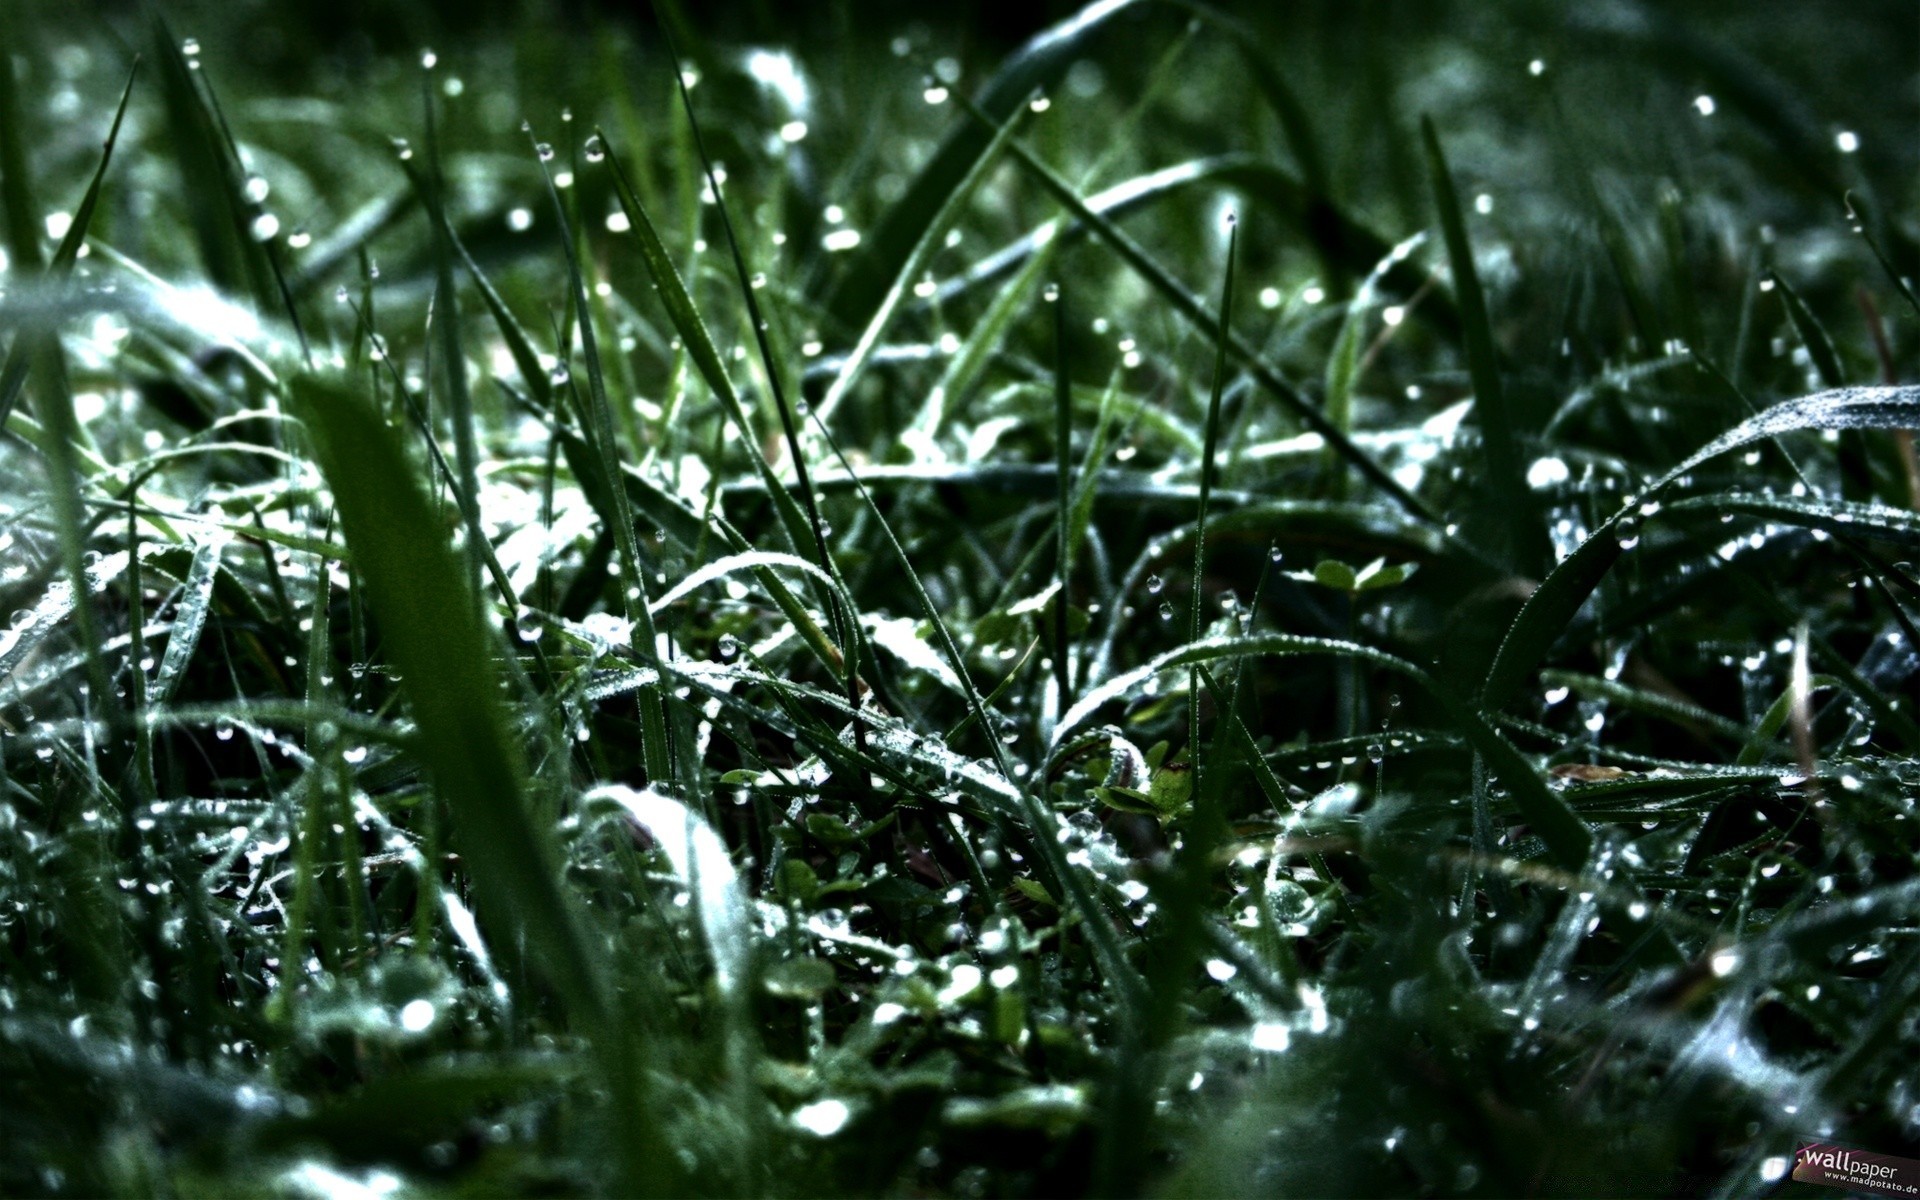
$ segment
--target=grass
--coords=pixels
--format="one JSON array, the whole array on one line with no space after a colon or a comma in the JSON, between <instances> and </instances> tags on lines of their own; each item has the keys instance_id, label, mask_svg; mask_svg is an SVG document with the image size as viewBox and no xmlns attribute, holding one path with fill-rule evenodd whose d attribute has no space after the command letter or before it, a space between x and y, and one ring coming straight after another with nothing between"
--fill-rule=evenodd
<instances>
[{"instance_id":1,"label":"grass","mask_svg":"<svg viewBox=\"0 0 1920 1200\"><path fill-rule=\"evenodd\" d=\"M834 4L782 28L758 12L663 9L660 27L572 9L496 20L425 7L387 15L179 6L82 25L26 2L0 74L0 614L0 1105L0 1191L9 1194L1815 1194L1783 1177L1803 1140L1920 1155L1920 833L1916 833L1920 385L1912 21L1891 3L1760 13L1735 5L1299 6L1245 22L1204 4L1098 4L1037 35Z\"/></svg>"}]
</instances>

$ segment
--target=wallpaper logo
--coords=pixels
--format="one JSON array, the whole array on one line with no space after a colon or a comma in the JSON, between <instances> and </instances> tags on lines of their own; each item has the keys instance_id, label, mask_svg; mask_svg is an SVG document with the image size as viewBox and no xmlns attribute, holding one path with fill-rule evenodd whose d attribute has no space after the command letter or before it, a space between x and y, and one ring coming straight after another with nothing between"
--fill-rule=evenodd
<instances>
[{"instance_id":1,"label":"wallpaper logo","mask_svg":"<svg viewBox=\"0 0 1920 1200\"><path fill-rule=\"evenodd\" d=\"M1797 1181L1897 1197L1920 1197L1920 1160L1866 1152L1825 1143L1806 1143L1797 1151L1792 1178Z\"/></svg>"}]
</instances>

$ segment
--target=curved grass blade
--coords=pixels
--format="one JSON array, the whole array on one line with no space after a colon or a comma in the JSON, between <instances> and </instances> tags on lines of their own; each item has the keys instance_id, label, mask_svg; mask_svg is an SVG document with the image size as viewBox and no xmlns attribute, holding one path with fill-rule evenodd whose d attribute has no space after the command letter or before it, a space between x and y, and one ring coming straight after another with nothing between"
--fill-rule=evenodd
<instances>
[{"instance_id":1,"label":"curved grass blade","mask_svg":"<svg viewBox=\"0 0 1920 1200\"><path fill-rule=\"evenodd\" d=\"M1606 520L1543 580L1514 618L1489 670L1479 698L1483 709L1498 710L1510 702L1621 554L1620 525L1637 517L1642 500L1635 499ZM1847 388L1819 392L1770 407L1711 441L1653 483L1644 498L1655 499L1675 481L1716 456L1763 439L1797 431L1815 429L1900 429L1920 424L1920 385L1895 387Z\"/></svg>"},{"instance_id":2,"label":"curved grass blade","mask_svg":"<svg viewBox=\"0 0 1920 1200\"><path fill-rule=\"evenodd\" d=\"M215 584L219 575L221 555L228 541L225 532L215 532L196 547L182 594L174 605L175 615L167 646L153 684L151 702L164 705L172 700L201 636L210 607Z\"/></svg>"},{"instance_id":3,"label":"curved grass blade","mask_svg":"<svg viewBox=\"0 0 1920 1200\"><path fill-rule=\"evenodd\" d=\"M1133 693L1144 682L1169 669L1251 657L1328 656L1362 661L1403 675L1441 703L1473 749L1485 757L1489 766L1513 796L1522 815L1546 844L1559 864L1575 871L1586 865L1593 838L1583 821L1545 783L1514 747L1438 679L1408 660L1359 643L1286 634L1207 638L1162 653L1145 664L1106 680L1079 699L1061 718L1050 745L1050 754L1058 751L1072 731L1091 718L1103 705ZM1042 778L1053 769L1050 760Z\"/></svg>"},{"instance_id":4,"label":"curved grass blade","mask_svg":"<svg viewBox=\"0 0 1920 1200\"><path fill-rule=\"evenodd\" d=\"M1741 492L1692 497L1667 505L1668 512L1675 514L1697 511L1722 515L1734 514L1762 519L1773 523L1822 530L1832 535L1888 542L1910 549L1920 550L1920 513L1883 504L1825 500L1814 497Z\"/></svg>"}]
</instances>

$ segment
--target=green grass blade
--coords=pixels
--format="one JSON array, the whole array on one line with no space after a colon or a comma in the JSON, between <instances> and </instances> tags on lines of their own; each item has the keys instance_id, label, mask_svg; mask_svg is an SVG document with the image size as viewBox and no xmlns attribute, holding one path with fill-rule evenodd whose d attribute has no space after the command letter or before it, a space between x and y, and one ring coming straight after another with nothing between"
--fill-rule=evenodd
<instances>
[{"instance_id":1,"label":"green grass blade","mask_svg":"<svg viewBox=\"0 0 1920 1200\"><path fill-rule=\"evenodd\" d=\"M37 273L43 262L38 225L40 214L27 161L27 125L19 106L13 63L10 57L0 73L0 205L6 209L6 242L13 270Z\"/></svg>"},{"instance_id":2,"label":"green grass blade","mask_svg":"<svg viewBox=\"0 0 1920 1200\"><path fill-rule=\"evenodd\" d=\"M687 353L739 433L741 444L747 448L753 467L765 485L793 547L798 550L812 543L809 523L760 450L760 442L705 323L648 212L631 183L610 143L605 152L615 185L615 193L636 238L644 264L670 320L681 339Z\"/></svg>"},{"instance_id":3,"label":"green grass blade","mask_svg":"<svg viewBox=\"0 0 1920 1200\"><path fill-rule=\"evenodd\" d=\"M1844 387L1845 380L1832 339L1823 325L1814 315L1793 287L1775 271L1769 271L1766 276L1779 293L1790 321L1812 361L1822 384L1829 389Z\"/></svg>"},{"instance_id":4,"label":"green grass blade","mask_svg":"<svg viewBox=\"0 0 1920 1200\"><path fill-rule=\"evenodd\" d=\"M49 279L64 281L70 276L91 224L131 95L138 69L137 59L124 87L95 173L46 272ZM16 337L0 375L0 426L5 424L14 407L28 371L28 349L33 335L23 329ZM16 188L12 183L5 198L11 212L31 204L31 193L23 177ZM12 251L27 270L40 261L38 243L29 229L27 236L31 249L24 253L17 247ZM8 149L8 141L20 131L17 122L7 121L0 135L0 154L10 158L20 153L19 147ZM11 93L11 63L3 72L6 92Z\"/></svg>"},{"instance_id":5,"label":"green grass blade","mask_svg":"<svg viewBox=\"0 0 1920 1200\"><path fill-rule=\"evenodd\" d=\"M589 383L585 414L588 438L604 477L610 481L621 479L619 452L584 277L566 208L543 159L542 172L559 226L559 235L566 254L571 297L578 317L578 330ZM656 665L659 655L657 635L647 601L649 592L625 488L611 485L604 490L610 509L602 515L611 526L621 558L621 594L624 608L632 629L632 647L643 663ZM657 687L649 686L639 692L644 758L650 781L665 786L673 777L664 702Z\"/></svg>"},{"instance_id":6,"label":"green grass blade","mask_svg":"<svg viewBox=\"0 0 1920 1200\"><path fill-rule=\"evenodd\" d=\"M1177 281L1129 236L1088 206L1075 190L1018 141L1008 144L1012 155L1064 206L1091 230L1208 339L1225 339L1231 354L1260 384L1307 427L1322 436L1335 452L1352 463L1368 480L1412 515L1437 526L1444 524L1438 515L1329 421L1322 412L1274 370L1251 345L1232 332L1221 330L1203 302Z\"/></svg>"},{"instance_id":7,"label":"green grass blade","mask_svg":"<svg viewBox=\"0 0 1920 1200\"><path fill-rule=\"evenodd\" d=\"M153 684L152 698L155 703L165 705L172 701L184 677L187 666L199 644L211 606L223 551L228 541L223 532L204 539L196 546L188 575L181 594L174 606L173 626Z\"/></svg>"},{"instance_id":8,"label":"green grass blade","mask_svg":"<svg viewBox=\"0 0 1920 1200\"><path fill-rule=\"evenodd\" d=\"M1035 89L1049 89L1090 46L1114 16L1132 7L1138 0L1097 0L1066 20L1034 36L998 68L973 103L988 119L985 127L964 121L950 133L872 232L863 239L860 251L825 302L831 323L844 330L863 330L871 323L890 285L902 277L902 268L947 198L992 144L993 127L1011 121Z\"/></svg>"},{"instance_id":9,"label":"green grass blade","mask_svg":"<svg viewBox=\"0 0 1920 1200\"><path fill-rule=\"evenodd\" d=\"M1486 454L1485 480L1490 500L1504 520L1504 557L1521 575L1537 576L1546 560L1545 537L1531 492L1525 484L1520 431L1503 386L1499 355L1493 343L1488 308L1449 167L1431 119L1423 117L1422 130L1435 203L1447 248L1464 333L1468 366Z\"/></svg>"},{"instance_id":10,"label":"green grass blade","mask_svg":"<svg viewBox=\"0 0 1920 1200\"><path fill-rule=\"evenodd\" d=\"M587 1030L608 1034L609 998L576 907L561 887L551 830L536 822L526 803L520 754L501 711L493 664L499 648L486 629L426 494L419 488L399 440L362 395L335 380L304 375L293 380L292 395L306 424L372 609L380 621L385 652L401 673L419 733L413 746L456 818L455 837L479 895L484 918L515 933L499 945L524 937L531 958Z\"/></svg>"},{"instance_id":11,"label":"green grass blade","mask_svg":"<svg viewBox=\"0 0 1920 1200\"><path fill-rule=\"evenodd\" d=\"M939 206L908 253L838 373L815 409L816 419L828 423L842 402L860 381L876 349L913 286L923 276L941 246L941 240L984 181L999 164L1004 151L1030 107L1024 103L1016 109L1011 118L994 131L991 140L949 192L940 198Z\"/></svg>"}]
</instances>

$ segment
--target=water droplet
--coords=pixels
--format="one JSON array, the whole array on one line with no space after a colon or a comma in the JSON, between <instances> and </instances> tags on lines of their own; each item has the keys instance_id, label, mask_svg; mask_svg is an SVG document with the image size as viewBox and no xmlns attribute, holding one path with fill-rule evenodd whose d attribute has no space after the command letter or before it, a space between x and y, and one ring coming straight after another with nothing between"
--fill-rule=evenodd
<instances>
[{"instance_id":1,"label":"water droplet","mask_svg":"<svg viewBox=\"0 0 1920 1200\"><path fill-rule=\"evenodd\" d=\"M750 278L750 285L755 291L764 288L768 282L767 277L764 272L757 272Z\"/></svg>"},{"instance_id":2,"label":"water droplet","mask_svg":"<svg viewBox=\"0 0 1920 1200\"><path fill-rule=\"evenodd\" d=\"M925 88L923 92L923 100L930 105L942 105L949 97L949 91L944 85L934 84Z\"/></svg>"},{"instance_id":3,"label":"water droplet","mask_svg":"<svg viewBox=\"0 0 1920 1200\"><path fill-rule=\"evenodd\" d=\"M1385 747L1378 743L1370 743L1366 749L1366 755L1369 762L1376 765L1384 762L1385 752Z\"/></svg>"},{"instance_id":4,"label":"water droplet","mask_svg":"<svg viewBox=\"0 0 1920 1200\"><path fill-rule=\"evenodd\" d=\"M1158 575L1150 575L1146 581L1146 588L1149 594L1154 595L1160 594L1166 585L1164 579Z\"/></svg>"},{"instance_id":5,"label":"water droplet","mask_svg":"<svg viewBox=\"0 0 1920 1200\"><path fill-rule=\"evenodd\" d=\"M201 45L198 39L194 37L186 37L181 44L181 51L183 55L189 58L195 57L201 53Z\"/></svg>"},{"instance_id":6,"label":"water droplet","mask_svg":"<svg viewBox=\"0 0 1920 1200\"><path fill-rule=\"evenodd\" d=\"M438 59L436 54L430 47L421 52L420 62L423 69L432 70L437 64Z\"/></svg>"},{"instance_id":7,"label":"water droplet","mask_svg":"<svg viewBox=\"0 0 1920 1200\"><path fill-rule=\"evenodd\" d=\"M606 158L606 146L602 137L597 133L588 138L583 147L586 159L591 162L600 162Z\"/></svg>"},{"instance_id":8,"label":"water droplet","mask_svg":"<svg viewBox=\"0 0 1920 1200\"><path fill-rule=\"evenodd\" d=\"M1528 67L1528 74L1535 77L1543 76L1547 68L1547 64L1542 59L1536 58L1529 62Z\"/></svg>"},{"instance_id":9,"label":"water droplet","mask_svg":"<svg viewBox=\"0 0 1920 1200\"><path fill-rule=\"evenodd\" d=\"M1160 605L1158 610L1160 619L1164 622L1172 620L1175 614L1174 609L1170 601L1163 601Z\"/></svg>"},{"instance_id":10,"label":"water droplet","mask_svg":"<svg viewBox=\"0 0 1920 1200\"><path fill-rule=\"evenodd\" d=\"M1044 300L1048 303L1054 303L1058 301L1060 296L1060 289L1057 283L1047 283L1043 289L1042 295Z\"/></svg>"},{"instance_id":11,"label":"water droplet","mask_svg":"<svg viewBox=\"0 0 1920 1200\"><path fill-rule=\"evenodd\" d=\"M1851 130L1842 130L1835 135L1835 144L1841 154L1854 154L1859 150L1860 142L1858 135Z\"/></svg>"},{"instance_id":12,"label":"water droplet","mask_svg":"<svg viewBox=\"0 0 1920 1200\"><path fill-rule=\"evenodd\" d=\"M256 175L248 178L244 186L244 194L249 201L257 204L265 201L270 193L270 183L263 177Z\"/></svg>"},{"instance_id":13,"label":"water droplet","mask_svg":"<svg viewBox=\"0 0 1920 1200\"><path fill-rule=\"evenodd\" d=\"M1717 106L1713 97L1702 93L1694 98L1692 105L1702 117L1709 117L1715 113Z\"/></svg>"},{"instance_id":14,"label":"water droplet","mask_svg":"<svg viewBox=\"0 0 1920 1200\"><path fill-rule=\"evenodd\" d=\"M535 151L540 161L549 162L553 160L555 153L551 143L541 142L535 145Z\"/></svg>"},{"instance_id":15,"label":"water droplet","mask_svg":"<svg viewBox=\"0 0 1920 1200\"><path fill-rule=\"evenodd\" d=\"M276 236L280 228L279 219L273 213L263 213L253 219L249 227L250 234L255 241L264 243Z\"/></svg>"},{"instance_id":16,"label":"water droplet","mask_svg":"<svg viewBox=\"0 0 1920 1200\"><path fill-rule=\"evenodd\" d=\"M341 285L336 288L335 295L336 302L342 304L348 303L350 296L348 289L345 285Z\"/></svg>"},{"instance_id":17,"label":"water droplet","mask_svg":"<svg viewBox=\"0 0 1920 1200\"><path fill-rule=\"evenodd\" d=\"M571 378L570 368L564 363L556 363L549 373L550 382L555 386L564 386L570 382Z\"/></svg>"}]
</instances>

